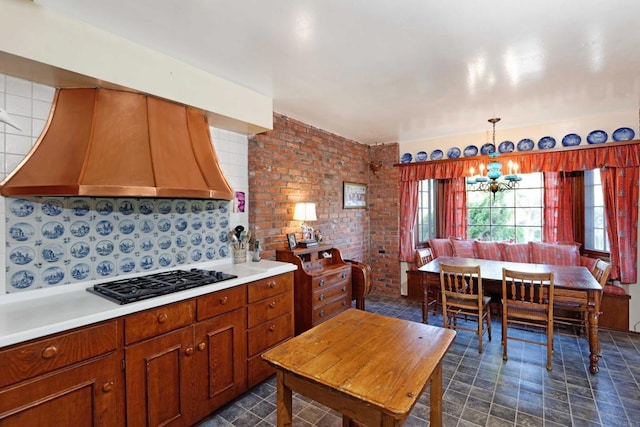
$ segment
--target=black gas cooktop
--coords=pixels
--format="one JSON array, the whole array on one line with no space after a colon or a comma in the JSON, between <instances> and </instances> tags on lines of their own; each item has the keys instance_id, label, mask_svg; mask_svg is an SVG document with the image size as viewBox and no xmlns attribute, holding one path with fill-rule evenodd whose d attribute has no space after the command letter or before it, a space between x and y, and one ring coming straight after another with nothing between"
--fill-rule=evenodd
<instances>
[{"instance_id":1,"label":"black gas cooktop","mask_svg":"<svg viewBox=\"0 0 640 427\"><path fill-rule=\"evenodd\" d=\"M192 270L175 270L127 279L123 279L97 284L86 289L87 291L101 296L120 304L124 304L197 287L235 278L235 275L213 270L190 269Z\"/></svg>"}]
</instances>

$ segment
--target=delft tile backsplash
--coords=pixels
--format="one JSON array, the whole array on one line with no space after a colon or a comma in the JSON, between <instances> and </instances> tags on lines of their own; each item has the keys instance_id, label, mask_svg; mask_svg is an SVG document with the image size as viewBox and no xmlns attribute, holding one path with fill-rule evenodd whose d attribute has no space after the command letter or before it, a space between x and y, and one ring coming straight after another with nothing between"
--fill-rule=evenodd
<instances>
[{"instance_id":1,"label":"delft tile backsplash","mask_svg":"<svg viewBox=\"0 0 640 427\"><path fill-rule=\"evenodd\" d=\"M6 262L7 293L117 276L123 274L150 271L193 263L229 258L228 235L230 202L222 200L198 200L178 199L59 197L6 198Z\"/></svg>"}]
</instances>

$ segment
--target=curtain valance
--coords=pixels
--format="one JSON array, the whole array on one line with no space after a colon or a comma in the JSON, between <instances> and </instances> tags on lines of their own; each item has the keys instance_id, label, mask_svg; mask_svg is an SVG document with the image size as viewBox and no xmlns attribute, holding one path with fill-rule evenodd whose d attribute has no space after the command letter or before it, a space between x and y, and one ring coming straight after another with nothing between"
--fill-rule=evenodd
<instances>
[{"instance_id":1,"label":"curtain valance","mask_svg":"<svg viewBox=\"0 0 640 427\"><path fill-rule=\"evenodd\" d=\"M518 173L575 171L595 169L605 167L617 168L640 167L640 140L630 141L551 151L539 151L524 153L520 152L500 154L497 159L503 164L503 174L509 173L506 169L508 161L512 160L518 164ZM486 166L490 159L488 155L464 158L402 164L397 165L400 169L400 181L418 181L426 179L445 179L469 176L471 166L478 172L481 163Z\"/></svg>"}]
</instances>

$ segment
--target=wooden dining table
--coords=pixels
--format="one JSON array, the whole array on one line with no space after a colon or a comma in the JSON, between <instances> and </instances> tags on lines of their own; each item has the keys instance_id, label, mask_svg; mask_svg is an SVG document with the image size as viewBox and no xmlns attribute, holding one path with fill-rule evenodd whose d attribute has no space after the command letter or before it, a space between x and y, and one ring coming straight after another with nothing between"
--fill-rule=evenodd
<instances>
[{"instance_id":1,"label":"wooden dining table","mask_svg":"<svg viewBox=\"0 0 640 427\"><path fill-rule=\"evenodd\" d=\"M424 274L422 282L423 287L422 314L423 323L428 323L428 291L429 287L440 287L440 264L463 266L469 266L476 265L480 266L483 285L485 295L501 296L502 276L502 269L506 268L511 270L531 272L554 272L554 301L560 302L576 303L586 308L588 324L588 338L590 350L590 364L589 369L592 374L600 372L598 367L600 348L598 334L598 318L600 311L600 304L602 293L602 287L587 268L582 266L565 266L488 260L471 258L451 257L439 257L419 268L420 272Z\"/></svg>"},{"instance_id":2,"label":"wooden dining table","mask_svg":"<svg viewBox=\"0 0 640 427\"><path fill-rule=\"evenodd\" d=\"M442 426L442 360L453 342L456 335L454 331L407 320L384 316L355 309L349 309L262 354L263 359L277 369L277 426L292 426L292 392L295 391L343 414L343 426L350 426L352 419L367 426L401 426L428 384L430 384L430 426Z\"/></svg>"}]
</instances>

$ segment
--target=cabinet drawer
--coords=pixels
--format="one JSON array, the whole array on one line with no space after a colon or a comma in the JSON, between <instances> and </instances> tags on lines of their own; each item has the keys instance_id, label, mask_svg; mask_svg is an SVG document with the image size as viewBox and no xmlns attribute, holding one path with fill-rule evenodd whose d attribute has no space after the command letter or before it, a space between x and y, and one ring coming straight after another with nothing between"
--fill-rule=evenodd
<instances>
[{"instance_id":1,"label":"cabinet drawer","mask_svg":"<svg viewBox=\"0 0 640 427\"><path fill-rule=\"evenodd\" d=\"M277 295L271 298L267 298L258 302L249 305L248 310L248 327L251 328L271 319L273 319L281 315L293 312L293 299L291 291L283 294Z\"/></svg>"},{"instance_id":2,"label":"cabinet drawer","mask_svg":"<svg viewBox=\"0 0 640 427\"><path fill-rule=\"evenodd\" d=\"M291 314L286 314L255 327L248 330L248 357L251 357L262 352L277 343L293 335L293 323Z\"/></svg>"},{"instance_id":3,"label":"cabinet drawer","mask_svg":"<svg viewBox=\"0 0 640 427\"><path fill-rule=\"evenodd\" d=\"M345 297L332 301L313 310L313 317L312 321L314 326L326 320L343 311L351 306L350 298Z\"/></svg>"},{"instance_id":4,"label":"cabinet drawer","mask_svg":"<svg viewBox=\"0 0 640 427\"><path fill-rule=\"evenodd\" d=\"M193 322L194 314L194 300L190 300L153 309L125 317L124 321L125 339L125 344L130 344L170 331L189 325Z\"/></svg>"},{"instance_id":5,"label":"cabinet drawer","mask_svg":"<svg viewBox=\"0 0 640 427\"><path fill-rule=\"evenodd\" d=\"M71 332L38 340L34 342L17 346L0 352L0 366L2 370L0 377L0 388L34 376L77 363L110 352L115 351L118 346L118 323L116 319L99 325L87 327Z\"/></svg>"},{"instance_id":6,"label":"cabinet drawer","mask_svg":"<svg viewBox=\"0 0 640 427\"><path fill-rule=\"evenodd\" d=\"M314 292L321 289L330 287L337 284L342 283L350 282L351 268L348 266L336 269L327 274L324 274L313 277L312 282L312 289Z\"/></svg>"},{"instance_id":7,"label":"cabinet drawer","mask_svg":"<svg viewBox=\"0 0 640 427\"><path fill-rule=\"evenodd\" d=\"M245 305L246 293L245 286L241 285L202 296L198 297L196 301L197 319L199 321L224 313L232 311Z\"/></svg>"},{"instance_id":8,"label":"cabinet drawer","mask_svg":"<svg viewBox=\"0 0 640 427\"><path fill-rule=\"evenodd\" d=\"M313 306L317 307L326 303L326 302L341 296L343 298L347 299L351 296L350 286L350 282L342 282L330 287L323 287L316 289L313 295Z\"/></svg>"},{"instance_id":9,"label":"cabinet drawer","mask_svg":"<svg viewBox=\"0 0 640 427\"><path fill-rule=\"evenodd\" d=\"M248 284L248 303L252 303L275 295L290 291L292 290L293 276L292 272L286 274L280 275L256 281Z\"/></svg>"}]
</instances>

